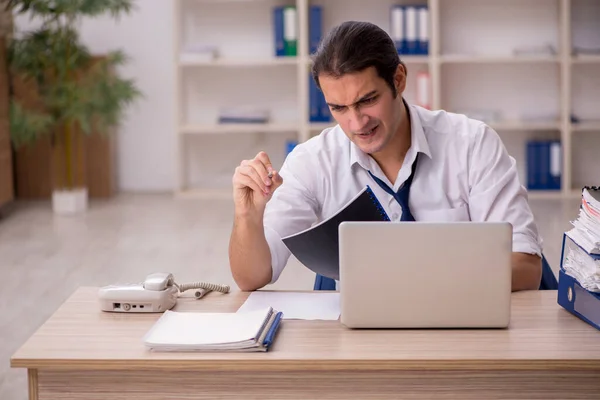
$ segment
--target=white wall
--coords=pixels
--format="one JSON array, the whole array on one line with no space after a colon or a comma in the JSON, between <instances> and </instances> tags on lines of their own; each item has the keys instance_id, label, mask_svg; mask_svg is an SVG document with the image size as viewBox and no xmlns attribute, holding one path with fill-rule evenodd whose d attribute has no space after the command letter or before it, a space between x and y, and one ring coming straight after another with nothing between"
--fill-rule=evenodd
<instances>
[{"instance_id":1,"label":"white wall","mask_svg":"<svg viewBox=\"0 0 600 400\"><path fill-rule=\"evenodd\" d=\"M118 22L107 17L84 21L81 28L81 36L94 54L121 48L132 60L120 71L121 77L134 78L144 97L128 110L127 116L118 132L118 167L119 185L121 190L134 191L159 191L172 190L175 182L174 138L175 93L173 51L172 7L170 0L138 0L136 9L131 15L124 17ZM20 16L15 23L19 27L32 26L27 19Z\"/></svg>"},{"instance_id":2,"label":"white wall","mask_svg":"<svg viewBox=\"0 0 600 400\"><path fill-rule=\"evenodd\" d=\"M82 28L82 36L93 52L105 52L120 46L132 59L121 71L124 77L134 78L145 96L130 111L119 133L118 145L119 183L122 190L144 191L148 190L153 191L171 190L175 181L174 145L175 85L174 80L172 10L171 1L159 0L138 0L136 10L129 16L118 22L105 18L87 21Z\"/></svg>"}]
</instances>

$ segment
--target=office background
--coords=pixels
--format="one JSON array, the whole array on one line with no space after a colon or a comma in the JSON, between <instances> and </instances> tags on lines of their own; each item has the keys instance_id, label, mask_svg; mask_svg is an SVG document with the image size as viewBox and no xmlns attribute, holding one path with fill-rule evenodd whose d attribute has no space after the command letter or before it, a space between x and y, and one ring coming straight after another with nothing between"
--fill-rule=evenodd
<instances>
[{"instance_id":1,"label":"office background","mask_svg":"<svg viewBox=\"0 0 600 400\"><path fill-rule=\"evenodd\" d=\"M516 158L522 182L530 188L531 203L545 243L545 253L556 272L562 235L576 216L580 187L600 183L600 110L600 2L593 0L485 0L375 1L368 4L358 0L283 1L138 0L132 13L116 21L107 16L84 20L78 31L94 55L120 48L131 58L117 73L133 80L144 96L134 102L111 140L87 143L87 181L90 196L88 209L69 218L53 213L51 179L48 175L50 152L42 146L29 153L11 148L6 129L0 131L0 269L7 283L0 295L0 337L7 338L0 347L0 399L21 399L25 397L26 378L22 371L9 370L8 357L77 286L140 280L155 270L172 272L183 281L203 280L233 284L227 264L227 246L231 223L230 181L236 164L264 149L279 166L290 148L331 125L326 112L318 113L319 96L310 85L308 56L314 36L347 19L374 21L396 37L406 53L409 79L406 97L411 102L468 114L486 121L497 130L511 155ZM401 9L402 15L426 15L427 35L421 38L416 20L416 41L398 34L396 6L418 6L413 10ZM309 289L315 276L293 260L275 287ZM17 16L13 21L17 31L36 26L27 17ZM283 54L277 54L277 36L284 37ZM7 108L7 98L0 99L0 106ZM2 109L0 119L8 116Z\"/></svg>"}]
</instances>

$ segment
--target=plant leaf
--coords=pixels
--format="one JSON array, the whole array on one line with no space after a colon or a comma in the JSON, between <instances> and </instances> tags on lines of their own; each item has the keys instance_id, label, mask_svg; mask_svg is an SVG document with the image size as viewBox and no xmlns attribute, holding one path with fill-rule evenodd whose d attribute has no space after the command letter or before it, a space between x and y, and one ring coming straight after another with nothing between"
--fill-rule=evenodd
<instances>
[{"instance_id":1,"label":"plant leaf","mask_svg":"<svg viewBox=\"0 0 600 400\"><path fill-rule=\"evenodd\" d=\"M58 16L73 16L78 15L83 16L96 17L108 13L114 18L118 18L121 14L127 14L132 12L134 0L10 0L7 7L19 14L30 13L47 18L55 18Z\"/></svg>"},{"instance_id":2,"label":"plant leaf","mask_svg":"<svg viewBox=\"0 0 600 400\"><path fill-rule=\"evenodd\" d=\"M51 115L42 112L27 110L21 106L21 104L13 100L10 104L10 129L11 139L17 148L33 142L41 136L50 132L55 123Z\"/></svg>"}]
</instances>

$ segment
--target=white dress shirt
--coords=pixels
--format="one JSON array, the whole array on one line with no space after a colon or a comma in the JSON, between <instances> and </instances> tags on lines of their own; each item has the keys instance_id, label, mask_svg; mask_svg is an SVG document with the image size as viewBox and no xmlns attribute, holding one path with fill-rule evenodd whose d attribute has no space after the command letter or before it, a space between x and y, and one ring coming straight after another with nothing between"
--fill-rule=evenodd
<instances>
[{"instance_id":1,"label":"white dress shirt","mask_svg":"<svg viewBox=\"0 0 600 400\"><path fill-rule=\"evenodd\" d=\"M497 133L484 123L464 116L443 111L431 111L408 103L411 122L411 145L393 186L376 162L349 140L339 125L325 130L319 135L296 146L286 159L280 171L283 181L267 205L264 218L265 235L270 248L272 265L272 283L278 279L291 254L280 238L308 228L317 222L333 215L368 184L371 188L392 220L400 220L402 212L399 203L373 180L368 171L381 179L396 192L411 173L411 167L417 154L421 152L410 192L409 207L416 221L507 221L513 225L513 251L541 255L542 243L528 203L527 193L519 180L515 161L507 152Z\"/></svg>"}]
</instances>

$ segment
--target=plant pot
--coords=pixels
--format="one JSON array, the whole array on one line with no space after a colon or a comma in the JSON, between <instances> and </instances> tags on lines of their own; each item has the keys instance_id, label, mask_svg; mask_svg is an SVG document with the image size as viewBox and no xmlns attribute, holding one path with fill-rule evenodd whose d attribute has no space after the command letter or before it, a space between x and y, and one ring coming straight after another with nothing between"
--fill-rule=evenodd
<instances>
[{"instance_id":1,"label":"plant pot","mask_svg":"<svg viewBox=\"0 0 600 400\"><path fill-rule=\"evenodd\" d=\"M53 210L55 214L64 215L75 215L86 211L88 207L88 193L87 188L77 188L73 189L53 190L52 199Z\"/></svg>"}]
</instances>

